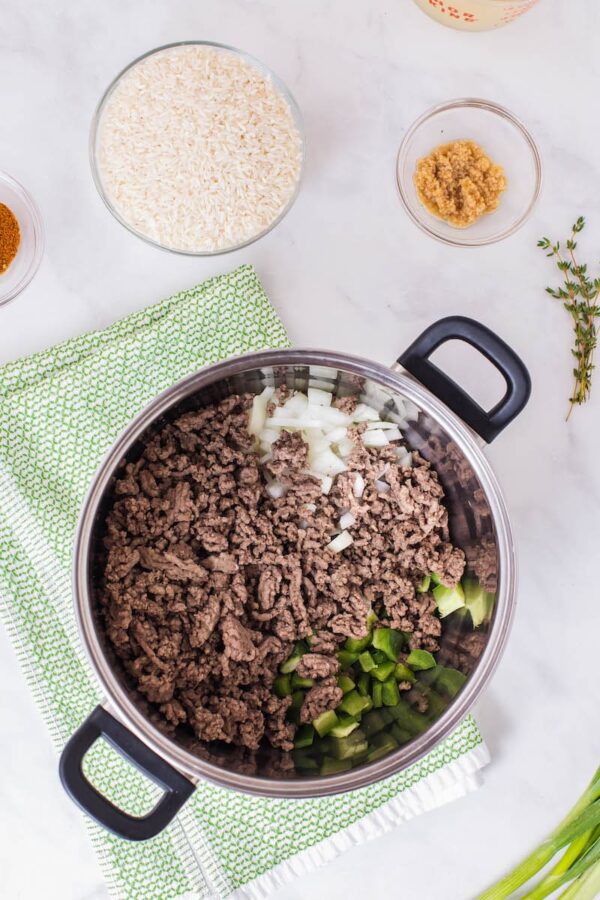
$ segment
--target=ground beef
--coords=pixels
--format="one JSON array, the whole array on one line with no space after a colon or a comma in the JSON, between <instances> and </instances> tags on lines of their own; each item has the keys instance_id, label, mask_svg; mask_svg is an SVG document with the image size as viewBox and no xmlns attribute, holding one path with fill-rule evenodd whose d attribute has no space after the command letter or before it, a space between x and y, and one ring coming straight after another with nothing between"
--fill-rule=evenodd
<instances>
[{"instance_id":1,"label":"ground beef","mask_svg":"<svg viewBox=\"0 0 600 900\"><path fill-rule=\"evenodd\" d=\"M322 495L320 481L307 472L307 448L299 433L283 433L273 447L272 458L262 467L247 429L251 396L231 396L214 405L188 412L160 428L149 440L140 458L124 465L107 513L98 599L108 638L133 686L149 704L149 715L166 734L183 729L184 740L208 742L219 755L217 741L255 752L263 740L286 753L292 749L296 726L287 720L290 699L276 698L271 687L282 662L289 657L297 640L308 639L312 645L297 667L298 675L314 679L299 713L304 723L341 702L336 651L346 637L362 637L366 632L366 616L371 608L410 635L410 646L438 651L441 626L432 596L415 592L423 576L435 570L449 586L462 578L465 556L449 542L447 512L435 470L415 452L413 467L399 467L393 447L365 449L357 427L349 471L337 477L328 496ZM340 514L348 509L354 514L353 544L339 555L325 549L335 532ZM265 490L265 479L277 478L287 488L284 496L273 500ZM366 482L362 498L355 498L352 485L358 471ZM353 409L354 399L335 401L338 408ZM388 493L378 492L375 480L387 482Z\"/></svg>"},{"instance_id":2,"label":"ground beef","mask_svg":"<svg viewBox=\"0 0 600 900\"><path fill-rule=\"evenodd\" d=\"M309 723L324 712L328 710L333 709L339 704L343 696L342 690L337 685L336 677L331 676L308 690L301 711L300 718L303 723Z\"/></svg>"},{"instance_id":3,"label":"ground beef","mask_svg":"<svg viewBox=\"0 0 600 900\"><path fill-rule=\"evenodd\" d=\"M317 678L325 678L338 672L339 670L339 662L335 656L312 653L306 653L300 660L296 670L301 677Z\"/></svg>"}]
</instances>

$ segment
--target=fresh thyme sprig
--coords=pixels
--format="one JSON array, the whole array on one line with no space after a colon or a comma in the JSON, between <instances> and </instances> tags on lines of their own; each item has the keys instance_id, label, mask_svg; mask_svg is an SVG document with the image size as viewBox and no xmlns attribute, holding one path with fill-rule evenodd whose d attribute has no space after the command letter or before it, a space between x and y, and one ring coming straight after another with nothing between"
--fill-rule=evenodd
<instances>
[{"instance_id":1,"label":"fresh thyme sprig","mask_svg":"<svg viewBox=\"0 0 600 900\"><path fill-rule=\"evenodd\" d=\"M568 419L575 405L580 405L587 401L590 395L592 375L594 368L594 352L597 345L600 311L598 300L600 293L600 278L591 279L588 273L586 264L578 264L575 255L577 243L574 237L584 229L585 221L583 217L579 217L573 226L570 237L566 242L566 253L561 252L560 242L553 243L545 237L538 241L538 247L547 251L547 257L556 257L556 264L564 279L563 285L557 288L546 287L546 290L552 297L561 301L573 320L574 340L574 347L571 351L576 361L573 371L575 381L567 418Z\"/></svg>"}]
</instances>

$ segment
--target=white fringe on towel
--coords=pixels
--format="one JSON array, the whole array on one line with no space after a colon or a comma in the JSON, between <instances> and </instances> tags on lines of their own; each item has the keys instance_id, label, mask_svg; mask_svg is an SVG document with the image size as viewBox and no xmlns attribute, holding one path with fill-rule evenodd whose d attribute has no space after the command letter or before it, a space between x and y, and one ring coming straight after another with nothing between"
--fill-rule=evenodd
<instances>
[{"instance_id":1,"label":"white fringe on towel","mask_svg":"<svg viewBox=\"0 0 600 900\"><path fill-rule=\"evenodd\" d=\"M353 847L380 836L407 820L467 794L481 785L480 770L491 761L486 745L482 743L459 758L427 776L351 826L308 849L297 854L235 891L231 896L231 900L263 900L283 886L327 863Z\"/></svg>"}]
</instances>

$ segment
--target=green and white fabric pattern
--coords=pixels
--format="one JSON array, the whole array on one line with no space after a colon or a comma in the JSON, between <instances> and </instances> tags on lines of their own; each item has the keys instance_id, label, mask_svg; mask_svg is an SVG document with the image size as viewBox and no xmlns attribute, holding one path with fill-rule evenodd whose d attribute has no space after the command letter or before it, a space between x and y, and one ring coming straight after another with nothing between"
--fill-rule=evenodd
<instances>
[{"instance_id":1,"label":"green and white fabric pattern","mask_svg":"<svg viewBox=\"0 0 600 900\"><path fill-rule=\"evenodd\" d=\"M102 698L79 643L72 608L70 580L72 541L80 505L100 460L123 427L157 393L202 366L230 356L264 348L289 346L287 335L251 267L244 266L130 316L102 332L91 333L0 369L0 609L57 750ZM265 897L279 886L350 847L473 788L489 756L474 722L470 717L429 756L410 769L386 781L344 797L297 801L254 798L202 783L170 828L151 841L135 845L111 836L86 819L112 895L130 900L175 900L179 898ZM156 801L157 789L100 740L85 758L87 776L118 805L135 815L147 812Z\"/></svg>"}]
</instances>

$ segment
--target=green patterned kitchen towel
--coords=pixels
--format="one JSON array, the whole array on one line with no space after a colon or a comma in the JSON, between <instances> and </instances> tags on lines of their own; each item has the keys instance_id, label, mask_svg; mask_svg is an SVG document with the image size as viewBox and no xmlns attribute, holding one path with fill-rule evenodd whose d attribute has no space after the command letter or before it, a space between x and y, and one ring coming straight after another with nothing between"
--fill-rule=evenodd
<instances>
[{"instance_id":1,"label":"green patterned kitchen towel","mask_svg":"<svg viewBox=\"0 0 600 900\"><path fill-rule=\"evenodd\" d=\"M98 331L0 368L0 610L58 750L102 697L79 644L72 608L70 578L72 540L81 501L101 459L121 429L155 395L184 376L223 357L290 343L251 266L243 266ZM175 821L160 836L141 844L124 842L87 822L112 895L129 900L175 900L179 898L263 898L283 884L359 842L374 837L410 817L460 795L477 785L478 773L489 757L473 719L469 718L432 753L410 769L383 782L342 797L297 801L254 798L202 783ZM145 814L156 801L157 789L124 761L102 740L85 756L86 775L117 804L133 814Z\"/></svg>"}]
</instances>

